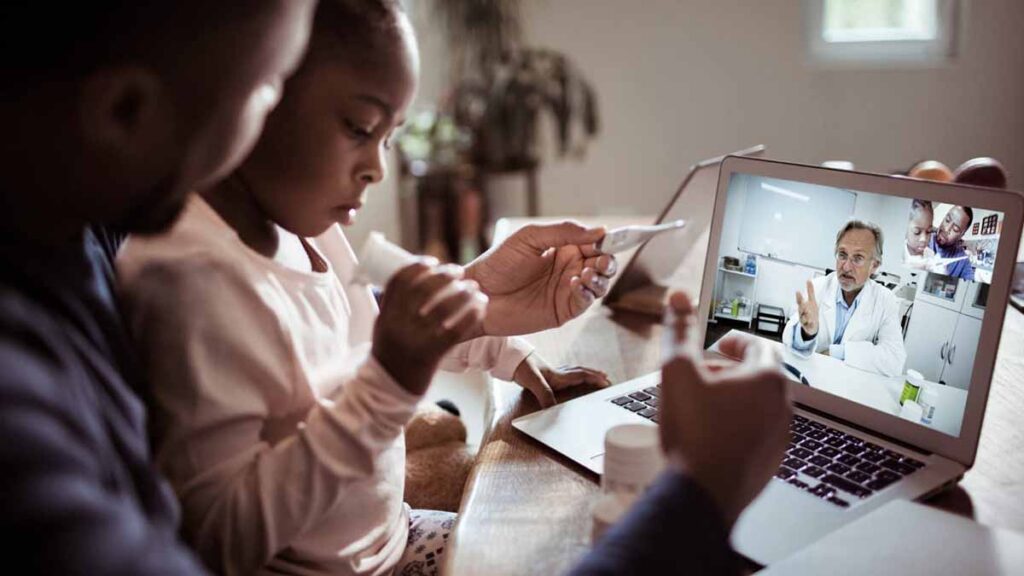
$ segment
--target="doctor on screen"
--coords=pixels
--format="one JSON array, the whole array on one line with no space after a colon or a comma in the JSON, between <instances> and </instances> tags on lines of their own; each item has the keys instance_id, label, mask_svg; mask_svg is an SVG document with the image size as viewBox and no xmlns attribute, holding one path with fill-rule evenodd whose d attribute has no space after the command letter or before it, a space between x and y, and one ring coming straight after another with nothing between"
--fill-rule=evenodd
<instances>
[{"instance_id":1,"label":"doctor on screen","mask_svg":"<svg viewBox=\"0 0 1024 576\"><path fill-rule=\"evenodd\" d=\"M808 357L814 352L830 355L853 367L887 376L902 375L906 357L900 322L898 301L892 292L869 280L881 264L883 240L882 230L875 224L859 220L849 220L837 234L835 247L836 271L807 282L807 293L796 292L796 306L787 323L783 336L784 345L798 355Z\"/></svg>"}]
</instances>

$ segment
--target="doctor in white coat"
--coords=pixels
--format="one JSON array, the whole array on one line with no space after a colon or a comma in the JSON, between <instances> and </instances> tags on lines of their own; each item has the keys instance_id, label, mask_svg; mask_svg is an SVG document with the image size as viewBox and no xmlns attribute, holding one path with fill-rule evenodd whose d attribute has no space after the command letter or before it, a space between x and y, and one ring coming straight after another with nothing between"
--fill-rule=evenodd
<instances>
[{"instance_id":1,"label":"doctor in white coat","mask_svg":"<svg viewBox=\"0 0 1024 576\"><path fill-rule=\"evenodd\" d=\"M897 376L903 373L906 356L900 323L898 302L894 294L871 280L881 263L883 240L882 230L875 224L859 220L850 220L837 234L835 249L836 271L807 282L807 295L796 292L796 306L787 323L783 336L784 345L798 355L807 357L816 352L832 356L853 367L887 376Z\"/></svg>"}]
</instances>

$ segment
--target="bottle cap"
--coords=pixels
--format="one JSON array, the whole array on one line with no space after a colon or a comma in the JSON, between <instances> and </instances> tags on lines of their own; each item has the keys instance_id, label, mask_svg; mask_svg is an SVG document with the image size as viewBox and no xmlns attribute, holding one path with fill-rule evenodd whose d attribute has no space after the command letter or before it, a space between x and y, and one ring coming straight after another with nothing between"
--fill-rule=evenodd
<instances>
[{"instance_id":1,"label":"bottle cap","mask_svg":"<svg viewBox=\"0 0 1024 576\"><path fill-rule=\"evenodd\" d=\"M602 490L606 489L610 486L623 486L636 493L641 492L649 486L665 466L664 456L661 449L658 427L646 424L623 424L609 429L605 437L604 473L602 477Z\"/></svg>"},{"instance_id":2,"label":"bottle cap","mask_svg":"<svg viewBox=\"0 0 1024 576\"><path fill-rule=\"evenodd\" d=\"M915 386L920 387L924 386L925 379L923 375L919 372L909 368L906 372L907 380Z\"/></svg>"}]
</instances>

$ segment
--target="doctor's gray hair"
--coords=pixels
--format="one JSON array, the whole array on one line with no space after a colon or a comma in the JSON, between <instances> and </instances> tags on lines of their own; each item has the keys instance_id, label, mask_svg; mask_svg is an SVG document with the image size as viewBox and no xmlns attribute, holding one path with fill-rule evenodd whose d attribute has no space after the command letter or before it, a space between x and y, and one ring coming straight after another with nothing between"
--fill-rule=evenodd
<instances>
[{"instance_id":1,"label":"doctor's gray hair","mask_svg":"<svg viewBox=\"0 0 1024 576\"><path fill-rule=\"evenodd\" d=\"M868 230L873 234L874 240L874 259L880 263L882 262L884 236L882 230L877 224L859 219L851 219L838 231L835 242L835 250L838 250L839 243L844 235L848 232L855 230Z\"/></svg>"}]
</instances>

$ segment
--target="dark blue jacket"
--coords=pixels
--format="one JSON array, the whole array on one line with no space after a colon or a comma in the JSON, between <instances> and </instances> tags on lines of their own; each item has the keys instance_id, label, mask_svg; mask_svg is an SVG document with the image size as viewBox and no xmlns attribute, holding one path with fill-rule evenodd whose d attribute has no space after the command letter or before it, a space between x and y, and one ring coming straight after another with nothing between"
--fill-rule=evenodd
<instances>
[{"instance_id":1,"label":"dark blue jacket","mask_svg":"<svg viewBox=\"0 0 1024 576\"><path fill-rule=\"evenodd\" d=\"M172 491L155 469L148 446L144 408L139 398L132 357L114 294L113 260L121 238L101 230L86 230L79 243L61 250L42 250L5 239L0 240L0 541L8 551L4 558L22 574L88 575L93 576L199 574L205 572L177 537L179 513Z\"/></svg>"}]
</instances>

